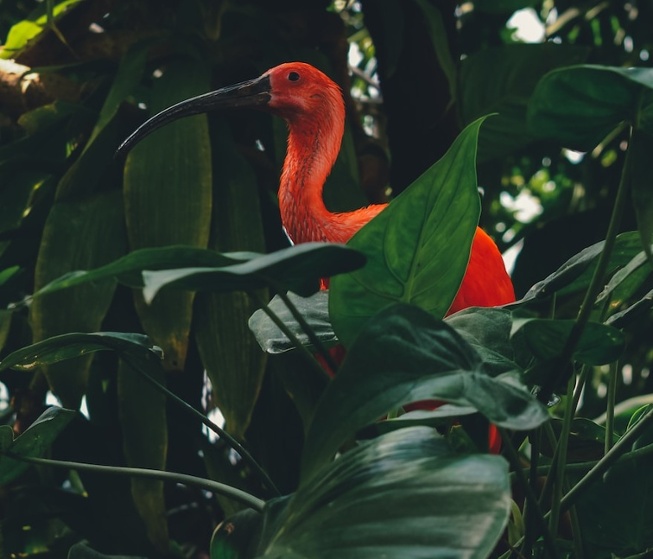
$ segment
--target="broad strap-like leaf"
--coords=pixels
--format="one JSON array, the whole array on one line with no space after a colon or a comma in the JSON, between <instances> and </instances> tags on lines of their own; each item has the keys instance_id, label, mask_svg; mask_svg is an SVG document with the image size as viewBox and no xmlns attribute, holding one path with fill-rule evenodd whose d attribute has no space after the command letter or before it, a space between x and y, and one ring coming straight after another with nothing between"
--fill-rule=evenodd
<instances>
[{"instance_id":1,"label":"broad strap-like leaf","mask_svg":"<svg viewBox=\"0 0 653 559\"><path fill-rule=\"evenodd\" d=\"M383 211L366 225L350 241L348 245L364 252L368 259L367 265L357 272L334 278L330 286L330 316L338 338L347 346L351 344L365 322L378 311L394 302L412 303L439 317L444 316L456 295L467 266L480 211L475 162L478 132L483 119L478 119L462 132L442 159L431 167Z\"/></svg>"},{"instance_id":2,"label":"broad strap-like leaf","mask_svg":"<svg viewBox=\"0 0 653 559\"><path fill-rule=\"evenodd\" d=\"M112 279L131 287L143 287L142 270L155 270L199 266L226 266L243 262L258 255L247 253L222 254L208 249L189 246L172 245L170 246L140 249L134 251L106 265L90 270L76 270L61 276L43 286L34 293L34 297L88 283L95 283L103 280Z\"/></svg>"},{"instance_id":3,"label":"broad strap-like leaf","mask_svg":"<svg viewBox=\"0 0 653 559\"><path fill-rule=\"evenodd\" d=\"M414 401L436 399L476 409L494 423L513 429L532 429L548 419L545 409L530 395L513 375L506 374L493 378L485 371L479 354L453 329L417 307L401 304L396 304L382 311L367 324L354 345L350 349L336 377L330 382L318 403L305 443L302 461L302 479L306 481L316 475L318 469L332 458L341 446L361 428L374 422L392 410Z\"/></svg>"},{"instance_id":4,"label":"broad strap-like leaf","mask_svg":"<svg viewBox=\"0 0 653 559\"><path fill-rule=\"evenodd\" d=\"M212 187L211 147L206 115L195 115L172 123L154 132L133 148L126 159L124 171L124 187L125 215L129 242L131 250L178 244L207 248L208 244L211 218ZM164 366L169 370L183 370L187 352L192 315L193 293L169 292L153 304L146 304L139 293L134 294L136 309L145 332L165 351ZM179 101L207 91L209 87L209 69L205 61L193 57L180 55L171 58L166 65L162 76L154 80L149 108L153 114Z\"/></svg>"},{"instance_id":5,"label":"broad strap-like leaf","mask_svg":"<svg viewBox=\"0 0 653 559\"><path fill-rule=\"evenodd\" d=\"M177 289L214 292L247 291L268 287L290 290L307 295L316 292L320 278L358 269L365 263L365 258L361 252L344 245L325 243L304 243L276 251L270 254L259 255L245 262L223 267L184 268L168 270L143 272L144 296L146 301L151 302L163 288L173 287Z\"/></svg>"}]
</instances>

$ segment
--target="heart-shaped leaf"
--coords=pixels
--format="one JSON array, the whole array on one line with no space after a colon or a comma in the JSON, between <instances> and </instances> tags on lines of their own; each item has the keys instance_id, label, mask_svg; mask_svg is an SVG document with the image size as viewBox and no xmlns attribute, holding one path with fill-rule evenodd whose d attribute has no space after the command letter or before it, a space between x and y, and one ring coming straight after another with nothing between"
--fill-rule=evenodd
<instances>
[{"instance_id":1,"label":"heart-shaped leaf","mask_svg":"<svg viewBox=\"0 0 653 559\"><path fill-rule=\"evenodd\" d=\"M350 241L348 245L364 252L368 259L367 265L357 272L334 278L330 286L330 316L338 338L346 345L350 345L365 322L378 311L394 302L413 303L439 317L445 316L457 292L465 272L480 211L480 203L477 187L475 160L478 132L483 119L479 119L465 128L442 159L431 167L383 211L366 225Z\"/></svg>"}]
</instances>

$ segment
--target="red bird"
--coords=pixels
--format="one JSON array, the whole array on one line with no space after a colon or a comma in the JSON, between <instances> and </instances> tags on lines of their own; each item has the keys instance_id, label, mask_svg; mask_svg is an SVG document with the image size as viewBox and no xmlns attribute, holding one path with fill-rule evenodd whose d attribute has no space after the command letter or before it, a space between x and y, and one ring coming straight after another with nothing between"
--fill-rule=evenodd
<instances>
[{"instance_id":1,"label":"red bird","mask_svg":"<svg viewBox=\"0 0 653 559\"><path fill-rule=\"evenodd\" d=\"M289 131L287 152L283 166L278 194L281 217L284 228L294 243L321 241L345 243L364 225L385 208L387 204L376 204L350 212L332 213L325 207L322 195L324 184L338 155L344 131L345 107L341 89L321 71L306 63L292 62L273 67L258 78L201 95L178 103L151 118L135 131L120 147L118 152L125 152L150 132L177 118L226 107L255 107L279 116L286 121ZM449 314L471 306L499 306L515 300L512 283L506 271L500 252L491 238L481 229L477 228L466 273L459 290L449 310Z\"/></svg>"}]
</instances>

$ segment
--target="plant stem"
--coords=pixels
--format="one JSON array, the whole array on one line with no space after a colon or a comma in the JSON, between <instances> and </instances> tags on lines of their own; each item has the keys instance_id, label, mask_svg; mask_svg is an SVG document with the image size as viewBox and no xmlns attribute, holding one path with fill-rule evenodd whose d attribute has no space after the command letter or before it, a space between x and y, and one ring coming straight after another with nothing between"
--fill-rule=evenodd
<instances>
[{"instance_id":1,"label":"plant stem","mask_svg":"<svg viewBox=\"0 0 653 559\"><path fill-rule=\"evenodd\" d=\"M311 343L324 359L327 364L335 374L337 370L338 366L324 345L304 318L297 308L292 302L287 293L280 289L277 293L291 313L294 318L308 337Z\"/></svg>"},{"instance_id":2,"label":"plant stem","mask_svg":"<svg viewBox=\"0 0 653 559\"><path fill-rule=\"evenodd\" d=\"M613 445L614 423L614 413L616 397L616 391L618 367L618 362L614 362L610 364L609 373L607 396L606 418L604 452L607 454Z\"/></svg>"},{"instance_id":3,"label":"plant stem","mask_svg":"<svg viewBox=\"0 0 653 559\"><path fill-rule=\"evenodd\" d=\"M524 491L529 504L532 509L533 516L542 532L544 545L550 559L559 559L559 554L552 536L549 530L536 496L529 483L520 464L519 457L505 429L498 427L499 431L504 442L504 446L508 459L517 478Z\"/></svg>"},{"instance_id":4,"label":"plant stem","mask_svg":"<svg viewBox=\"0 0 653 559\"><path fill-rule=\"evenodd\" d=\"M16 460L35 464L52 466L62 468L99 473L137 477L183 484L197 487L220 494L242 503L258 512L262 512L266 502L248 493L225 484L202 478L185 474L150 469L138 468L109 466L69 461L64 461L24 456L9 452L1 452L7 457Z\"/></svg>"},{"instance_id":5,"label":"plant stem","mask_svg":"<svg viewBox=\"0 0 653 559\"><path fill-rule=\"evenodd\" d=\"M238 453L241 457L259 476L264 483L276 496L280 496L281 494L277 487L265 471L244 447L228 433L213 422L207 417L164 386L151 376L141 364L123 354L121 358L139 374L153 386L182 408L195 417L227 443L232 449Z\"/></svg>"},{"instance_id":6,"label":"plant stem","mask_svg":"<svg viewBox=\"0 0 653 559\"><path fill-rule=\"evenodd\" d=\"M576 377L572 375L568 382L567 393L567 398L561 431L556 450L555 470L551 511L549 522L549 528L552 534L557 534L558 530L560 514L560 502L562 498L564 482L565 482L565 470L569 437L571 429L571 424L574 413L574 389Z\"/></svg>"},{"instance_id":7,"label":"plant stem","mask_svg":"<svg viewBox=\"0 0 653 559\"><path fill-rule=\"evenodd\" d=\"M564 373L566 366L571 360L574 352L581 338L592 311L594 302L604 284L604 277L607 271L627 199L628 187L630 183L631 165L631 149L627 149L619 184L603 248L573 327L557 361L560 365L561 373L552 376L550 381L543 386L538 396L539 400L545 402L549 400L555 387L563 380L560 376Z\"/></svg>"}]
</instances>

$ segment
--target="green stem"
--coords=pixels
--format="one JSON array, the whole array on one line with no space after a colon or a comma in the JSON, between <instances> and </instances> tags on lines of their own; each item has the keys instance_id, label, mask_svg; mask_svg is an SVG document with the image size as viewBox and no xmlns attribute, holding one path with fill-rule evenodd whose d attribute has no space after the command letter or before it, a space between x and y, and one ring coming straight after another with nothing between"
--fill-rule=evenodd
<instances>
[{"instance_id":1,"label":"green stem","mask_svg":"<svg viewBox=\"0 0 653 559\"><path fill-rule=\"evenodd\" d=\"M630 183L631 163L631 150L627 149L619 184L603 248L573 327L557 361L560 366L561 373L552 376L550 381L544 385L537 397L543 402L549 401L554 389L562 380L561 376L564 372L567 364L571 361L573 354L581 338L592 311L594 302L604 285L604 278L607 271L627 199L628 187Z\"/></svg>"},{"instance_id":2,"label":"green stem","mask_svg":"<svg viewBox=\"0 0 653 559\"><path fill-rule=\"evenodd\" d=\"M282 290L278 290L277 293L302 329L308 337L311 343L324 359L327 364L335 374L339 365L334 360L319 338L314 331L306 321L303 316L292 302L288 296L289 295Z\"/></svg>"},{"instance_id":3,"label":"green stem","mask_svg":"<svg viewBox=\"0 0 653 559\"><path fill-rule=\"evenodd\" d=\"M610 364L609 371L606 414L605 435L604 452L607 454L613 445L614 423L614 414L616 398L616 387L617 383L618 363L614 362Z\"/></svg>"},{"instance_id":4,"label":"green stem","mask_svg":"<svg viewBox=\"0 0 653 559\"><path fill-rule=\"evenodd\" d=\"M250 296L258 303L261 309L293 344L306 359L315 370L319 372L320 375L327 376L330 380L329 376L312 354L290 330L284 322L274 313L260 296L254 292L249 292Z\"/></svg>"},{"instance_id":5,"label":"green stem","mask_svg":"<svg viewBox=\"0 0 653 559\"><path fill-rule=\"evenodd\" d=\"M549 528L552 534L558 534L560 511L560 502L562 498L563 490L565 479L565 468L567 460L567 453L569 437L574 410L574 387L576 378L572 375L568 382L567 393L567 399L560 436L558 440L556 451L557 460L554 462L555 466L555 470L551 511L549 522Z\"/></svg>"},{"instance_id":6,"label":"green stem","mask_svg":"<svg viewBox=\"0 0 653 559\"><path fill-rule=\"evenodd\" d=\"M518 455L506 430L499 426L499 431L504 442L504 447L508 459L520 485L521 485L525 493L529 506L532 510L533 516L539 527L542 533L544 545L550 559L557 559L560 557L551 533L549 530L536 496L531 487L521 466Z\"/></svg>"},{"instance_id":7,"label":"green stem","mask_svg":"<svg viewBox=\"0 0 653 559\"><path fill-rule=\"evenodd\" d=\"M281 494L277 487L265 471L244 447L228 433L213 422L207 417L157 381L139 363L123 354L122 359L139 374L154 387L179 406L195 417L227 443L232 449L238 453L241 457L259 476L264 483L276 496L280 496Z\"/></svg>"},{"instance_id":8,"label":"green stem","mask_svg":"<svg viewBox=\"0 0 653 559\"><path fill-rule=\"evenodd\" d=\"M261 513L265 505L265 501L259 499L248 493L225 484L202 478L185 474L150 469L109 466L69 461L62 461L43 458L23 456L9 452L0 452L9 458L30 463L91 472L144 478L182 484L197 487L220 494L244 504Z\"/></svg>"}]
</instances>

